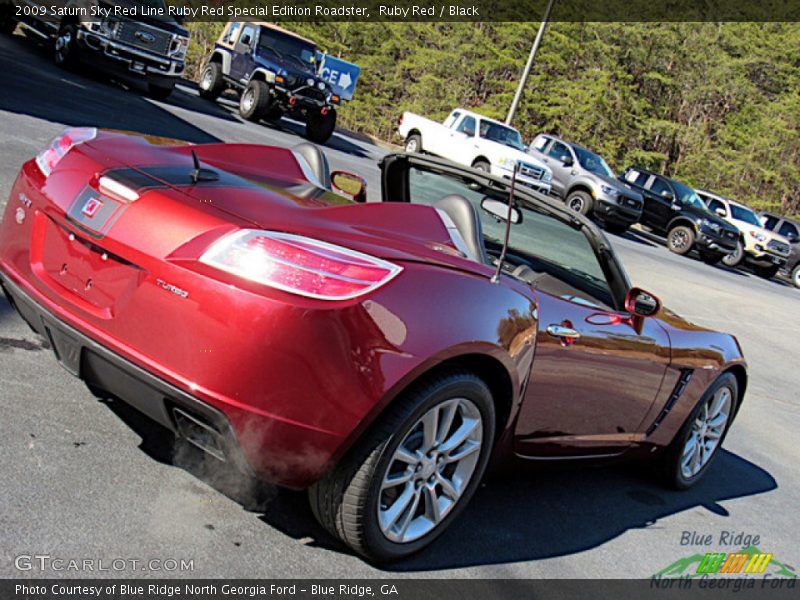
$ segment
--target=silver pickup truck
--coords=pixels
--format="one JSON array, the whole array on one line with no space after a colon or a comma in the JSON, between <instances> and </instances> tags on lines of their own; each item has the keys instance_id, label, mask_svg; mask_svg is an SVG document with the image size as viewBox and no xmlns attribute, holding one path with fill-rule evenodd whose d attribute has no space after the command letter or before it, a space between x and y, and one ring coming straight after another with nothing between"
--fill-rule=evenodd
<instances>
[{"instance_id":1,"label":"silver pickup truck","mask_svg":"<svg viewBox=\"0 0 800 600\"><path fill-rule=\"evenodd\" d=\"M553 172L552 193L565 201L570 208L585 215L593 215L603 222L606 229L614 233L622 233L632 224L640 219L643 207L643 198L641 194L617 179L613 171L600 156L583 147L548 134L539 134L529 146L529 153L547 164Z\"/></svg>"}]
</instances>

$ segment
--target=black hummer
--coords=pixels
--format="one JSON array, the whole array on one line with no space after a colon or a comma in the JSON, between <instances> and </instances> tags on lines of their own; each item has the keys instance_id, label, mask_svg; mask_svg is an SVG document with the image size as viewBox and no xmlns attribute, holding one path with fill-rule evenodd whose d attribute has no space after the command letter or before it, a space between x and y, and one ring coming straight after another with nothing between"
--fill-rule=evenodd
<instances>
[{"instance_id":1,"label":"black hummer","mask_svg":"<svg viewBox=\"0 0 800 600\"><path fill-rule=\"evenodd\" d=\"M189 33L175 20L166 16L152 16L166 13L165 0L67 0L57 6L65 9L54 16L52 6L45 0L29 0L17 9L11 2L0 2L0 31L9 32L19 23L26 31L52 44L53 59L57 65L68 68L84 62L103 70L132 76L143 79L151 96L164 100L173 90L176 82L184 72Z\"/></svg>"},{"instance_id":2,"label":"black hummer","mask_svg":"<svg viewBox=\"0 0 800 600\"><path fill-rule=\"evenodd\" d=\"M201 97L215 101L228 87L241 91L239 112L243 118L253 121L264 119L278 121L285 113L306 123L306 137L315 143L325 143L334 132L338 107L342 101L329 84L317 74L317 48L314 42L270 23L260 22L229 22L218 39L201 76L199 84Z\"/></svg>"},{"instance_id":3,"label":"black hummer","mask_svg":"<svg viewBox=\"0 0 800 600\"><path fill-rule=\"evenodd\" d=\"M735 250L740 235L739 230L709 211L693 189L677 181L644 169L628 167L620 179L641 193L644 199L644 204L640 222L657 234L666 236L668 249L678 254L685 255L695 248L703 261L713 265Z\"/></svg>"}]
</instances>

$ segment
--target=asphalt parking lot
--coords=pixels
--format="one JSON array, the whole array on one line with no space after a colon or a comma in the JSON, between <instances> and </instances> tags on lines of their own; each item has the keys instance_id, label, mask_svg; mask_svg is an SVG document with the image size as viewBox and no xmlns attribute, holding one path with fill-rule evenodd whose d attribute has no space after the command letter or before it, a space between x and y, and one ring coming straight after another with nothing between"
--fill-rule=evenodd
<instances>
[{"instance_id":1,"label":"asphalt parking lot","mask_svg":"<svg viewBox=\"0 0 800 600\"><path fill-rule=\"evenodd\" d=\"M124 576L260 577L605 578L649 576L682 557L707 550L681 545L683 531L714 535L714 550L736 550L715 544L723 531L759 537L758 547L786 565L800 566L796 511L800 501L800 450L795 437L800 429L800 292L789 284L671 254L657 239L638 233L610 237L635 283L659 295L666 305L699 324L735 333L750 364L750 383L745 402L718 462L702 483L687 493L666 491L651 479L646 465L533 470L485 483L460 521L423 554L380 569L352 555L323 532L313 518L302 494L228 480L181 453L174 455L168 434L119 403L97 400L82 383L60 368L39 337L0 299L0 478L0 577L55 575L52 571L18 571L15 557L32 554L81 559L192 560L194 570L141 572L125 569L101 574ZM66 125L94 125L204 142L244 142L290 146L298 143L300 126L285 122L280 129L241 122L233 107L202 101L189 86L182 86L167 102L156 102L102 79L57 70L42 49L18 35L0 39L0 207L4 206L18 168ZM367 178L373 196L380 190L376 161L386 150L337 133L325 149L333 166L359 172Z\"/></svg>"}]
</instances>

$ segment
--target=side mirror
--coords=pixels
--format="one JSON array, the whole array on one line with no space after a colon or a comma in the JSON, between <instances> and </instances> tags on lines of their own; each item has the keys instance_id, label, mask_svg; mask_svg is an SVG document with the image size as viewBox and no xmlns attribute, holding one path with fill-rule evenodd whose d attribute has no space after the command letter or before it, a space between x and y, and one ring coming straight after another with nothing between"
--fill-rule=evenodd
<instances>
[{"instance_id":1,"label":"side mirror","mask_svg":"<svg viewBox=\"0 0 800 600\"><path fill-rule=\"evenodd\" d=\"M561 161L563 165L568 167L569 166L573 165L573 160L571 156L566 155L562 155L559 160Z\"/></svg>"},{"instance_id":2,"label":"side mirror","mask_svg":"<svg viewBox=\"0 0 800 600\"><path fill-rule=\"evenodd\" d=\"M346 196L352 197L354 201L361 203L366 202L367 196L366 197L367 184L364 178L356 174L345 171L334 171L331 175L331 181L334 191L338 192Z\"/></svg>"},{"instance_id":3,"label":"side mirror","mask_svg":"<svg viewBox=\"0 0 800 600\"><path fill-rule=\"evenodd\" d=\"M486 197L481 201L481 208L495 217L503 221L509 220L509 216L512 224L519 224L522 220L522 215L518 208L512 206L509 214L509 208L507 203Z\"/></svg>"},{"instance_id":4,"label":"side mirror","mask_svg":"<svg viewBox=\"0 0 800 600\"><path fill-rule=\"evenodd\" d=\"M667 190L665 190L661 192L661 197L665 199L670 201L674 200L674 196L671 191Z\"/></svg>"},{"instance_id":5,"label":"side mirror","mask_svg":"<svg viewBox=\"0 0 800 600\"><path fill-rule=\"evenodd\" d=\"M657 313L661 308L661 302L656 296L640 288L633 287L629 290L625 299L625 310L636 317L650 317Z\"/></svg>"},{"instance_id":6,"label":"side mirror","mask_svg":"<svg viewBox=\"0 0 800 600\"><path fill-rule=\"evenodd\" d=\"M800 239L797 234L793 233L789 233L784 237L792 244L793 244L797 243Z\"/></svg>"},{"instance_id":7,"label":"side mirror","mask_svg":"<svg viewBox=\"0 0 800 600\"><path fill-rule=\"evenodd\" d=\"M718 207L720 208L715 209L715 212L718 216L723 217L727 216L727 213L724 208Z\"/></svg>"}]
</instances>

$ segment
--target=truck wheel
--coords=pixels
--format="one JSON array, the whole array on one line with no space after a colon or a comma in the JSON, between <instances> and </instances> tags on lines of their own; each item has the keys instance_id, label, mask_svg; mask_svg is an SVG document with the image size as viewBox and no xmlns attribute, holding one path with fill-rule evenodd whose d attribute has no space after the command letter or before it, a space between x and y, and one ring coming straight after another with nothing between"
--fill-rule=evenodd
<instances>
[{"instance_id":1,"label":"truck wheel","mask_svg":"<svg viewBox=\"0 0 800 600\"><path fill-rule=\"evenodd\" d=\"M310 116L306 123L306 137L314 143L323 144L331 137L335 129L336 121L336 110L331 110L325 115L318 115Z\"/></svg>"},{"instance_id":2,"label":"truck wheel","mask_svg":"<svg viewBox=\"0 0 800 600\"><path fill-rule=\"evenodd\" d=\"M800 288L800 263L798 263L792 271L791 276L792 281L794 285L798 288Z\"/></svg>"},{"instance_id":3,"label":"truck wheel","mask_svg":"<svg viewBox=\"0 0 800 600\"><path fill-rule=\"evenodd\" d=\"M241 95L239 110L241 116L245 119L251 121L258 122L268 110L271 99L269 87L266 82L259 80L251 80Z\"/></svg>"},{"instance_id":4,"label":"truck wheel","mask_svg":"<svg viewBox=\"0 0 800 600\"><path fill-rule=\"evenodd\" d=\"M154 99L163 101L170 96L173 91L175 86L174 82L171 84L166 86L153 84L148 84L148 96Z\"/></svg>"},{"instance_id":5,"label":"truck wheel","mask_svg":"<svg viewBox=\"0 0 800 600\"><path fill-rule=\"evenodd\" d=\"M491 393L483 380L468 372L457 369L415 385L387 410L346 456L309 490L309 498L313 513L327 530L361 555L374 560L393 560L412 554L434 541L453 521L472 497L484 472L490 453L494 434L495 412Z\"/></svg>"},{"instance_id":6,"label":"truck wheel","mask_svg":"<svg viewBox=\"0 0 800 600\"><path fill-rule=\"evenodd\" d=\"M700 256L701 260L707 264L714 265L720 262L720 260L724 260L727 255L717 252L701 251Z\"/></svg>"},{"instance_id":7,"label":"truck wheel","mask_svg":"<svg viewBox=\"0 0 800 600\"><path fill-rule=\"evenodd\" d=\"M754 272L760 277L766 279L770 279L776 275L779 269L779 265L771 265L767 266L757 266L753 267Z\"/></svg>"},{"instance_id":8,"label":"truck wheel","mask_svg":"<svg viewBox=\"0 0 800 600\"><path fill-rule=\"evenodd\" d=\"M61 26L54 43L53 52L53 58L56 65L63 68L68 69L74 68L77 63L77 49L76 45L77 39L77 30L74 24L69 23Z\"/></svg>"},{"instance_id":9,"label":"truck wheel","mask_svg":"<svg viewBox=\"0 0 800 600\"><path fill-rule=\"evenodd\" d=\"M208 100L215 100L221 95L224 90L225 86L222 74L221 63L213 62L207 64L202 73L199 85L199 96Z\"/></svg>"},{"instance_id":10,"label":"truck wheel","mask_svg":"<svg viewBox=\"0 0 800 600\"><path fill-rule=\"evenodd\" d=\"M590 194L583 191L573 191L567 198L566 203L569 208L583 215L588 215L591 211L593 207L593 200Z\"/></svg>"},{"instance_id":11,"label":"truck wheel","mask_svg":"<svg viewBox=\"0 0 800 600\"><path fill-rule=\"evenodd\" d=\"M405 151L409 153L420 153L423 151L422 142L422 137L418 134L410 134L406 140L405 147Z\"/></svg>"},{"instance_id":12,"label":"truck wheel","mask_svg":"<svg viewBox=\"0 0 800 600\"><path fill-rule=\"evenodd\" d=\"M475 170L486 172L490 172L491 168L490 164L488 162L484 161L476 161L472 166L472 168L477 169Z\"/></svg>"},{"instance_id":13,"label":"truck wheel","mask_svg":"<svg viewBox=\"0 0 800 600\"><path fill-rule=\"evenodd\" d=\"M731 254L725 255L722 259L723 264L727 266L732 268L737 266L741 263L744 258L744 248L742 243L738 240L736 248Z\"/></svg>"},{"instance_id":14,"label":"truck wheel","mask_svg":"<svg viewBox=\"0 0 800 600\"><path fill-rule=\"evenodd\" d=\"M681 255L685 255L689 253L694 245L695 239L695 233L689 226L679 225L669 231L667 237L667 243L668 249L674 253Z\"/></svg>"}]
</instances>

